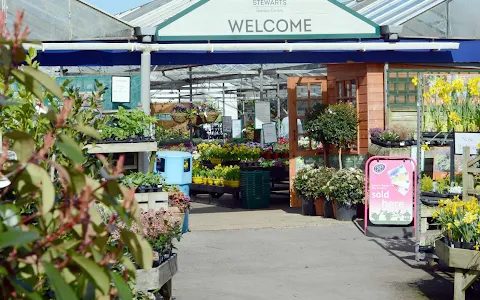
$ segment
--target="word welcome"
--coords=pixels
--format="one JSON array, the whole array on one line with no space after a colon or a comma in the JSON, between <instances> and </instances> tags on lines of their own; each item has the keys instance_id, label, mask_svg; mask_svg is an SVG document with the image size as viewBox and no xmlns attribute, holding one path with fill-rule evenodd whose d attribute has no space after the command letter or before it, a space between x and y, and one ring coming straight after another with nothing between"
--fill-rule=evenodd
<instances>
[{"instance_id":1,"label":"word welcome","mask_svg":"<svg viewBox=\"0 0 480 300\"><path fill-rule=\"evenodd\" d=\"M259 20L247 19L242 20L228 20L230 27L232 33L244 33L281 32L281 33L288 32L292 33L311 32L312 19L288 20L283 19L277 20L268 19L263 21Z\"/></svg>"}]
</instances>

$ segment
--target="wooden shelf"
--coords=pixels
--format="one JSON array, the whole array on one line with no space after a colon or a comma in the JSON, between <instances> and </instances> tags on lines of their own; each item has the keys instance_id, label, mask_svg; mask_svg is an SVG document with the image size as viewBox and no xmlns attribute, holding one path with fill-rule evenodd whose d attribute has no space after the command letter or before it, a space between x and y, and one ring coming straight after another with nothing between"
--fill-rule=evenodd
<instances>
[{"instance_id":1,"label":"wooden shelf","mask_svg":"<svg viewBox=\"0 0 480 300\"><path fill-rule=\"evenodd\" d=\"M144 152L148 152L157 151L157 142L141 142L139 143L123 143L95 144L95 146L91 144L86 145L85 148L88 149L88 153L91 154L117 153L129 153Z\"/></svg>"}]
</instances>

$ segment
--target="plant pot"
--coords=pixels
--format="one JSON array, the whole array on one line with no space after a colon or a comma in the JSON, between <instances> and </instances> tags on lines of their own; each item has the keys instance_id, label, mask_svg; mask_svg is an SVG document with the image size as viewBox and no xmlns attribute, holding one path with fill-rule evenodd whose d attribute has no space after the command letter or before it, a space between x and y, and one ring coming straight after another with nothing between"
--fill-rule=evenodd
<instances>
[{"instance_id":1,"label":"plant pot","mask_svg":"<svg viewBox=\"0 0 480 300\"><path fill-rule=\"evenodd\" d=\"M325 199L322 197L315 199L315 204L316 216L323 216L325 215L324 210L324 205Z\"/></svg>"},{"instance_id":2,"label":"plant pot","mask_svg":"<svg viewBox=\"0 0 480 300\"><path fill-rule=\"evenodd\" d=\"M209 185L213 185L213 179L209 178L207 180L207 184Z\"/></svg>"},{"instance_id":3,"label":"plant pot","mask_svg":"<svg viewBox=\"0 0 480 300\"><path fill-rule=\"evenodd\" d=\"M230 185L231 183L230 187L235 188L239 188L240 186L240 181L238 180L233 180L235 181L230 181Z\"/></svg>"},{"instance_id":4,"label":"plant pot","mask_svg":"<svg viewBox=\"0 0 480 300\"><path fill-rule=\"evenodd\" d=\"M336 219L340 221L352 221L354 218L356 214L356 205L345 205L345 204L341 202L337 202L336 205Z\"/></svg>"},{"instance_id":5,"label":"plant pot","mask_svg":"<svg viewBox=\"0 0 480 300\"><path fill-rule=\"evenodd\" d=\"M279 153L278 152L274 152L273 155L273 159L278 159L279 157Z\"/></svg>"},{"instance_id":6,"label":"plant pot","mask_svg":"<svg viewBox=\"0 0 480 300\"><path fill-rule=\"evenodd\" d=\"M192 177L192 180L194 184L202 184L203 180L203 178L199 177Z\"/></svg>"},{"instance_id":7,"label":"plant pot","mask_svg":"<svg viewBox=\"0 0 480 300\"><path fill-rule=\"evenodd\" d=\"M356 218L359 219L364 219L365 217L365 207L364 203L357 203L356 208Z\"/></svg>"},{"instance_id":8,"label":"plant pot","mask_svg":"<svg viewBox=\"0 0 480 300\"><path fill-rule=\"evenodd\" d=\"M472 250L474 249L475 243L471 242L464 242L463 241L462 246L463 249Z\"/></svg>"},{"instance_id":9,"label":"plant pot","mask_svg":"<svg viewBox=\"0 0 480 300\"><path fill-rule=\"evenodd\" d=\"M171 115L173 120L177 123L183 123L187 121L188 115L187 113L172 113Z\"/></svg>"},{"instance_id":10,"label":"plant pot","mask_svg":"<svg viewBox=\"0 0 480 300\"><path fill-rule=\"evenodd\" d=\"M263 157L265 158L263 159L268 159L268 160L272 159L272 157L271 153L264 153Z\"/></svg>"},{"instance_id":11,"label":"plant pot","mask_svg":"<svg viewBox=\"0 0 480 300\"><path fill-rule=\"evenodd\" d=\"M289 153L288 152L284 152L282 153L281 154L281 158L286 158L284 159L289 158Z\"/></svg>"},{"instance_id":12,"label":"plant pot","mask_svg":"<svg viewBox=\"0 0 480 300\"><path fill-rule=\"evenodd\" d=\"M219 158L211 158L210 161L214 166L221 164L222 160Z\"/></svg>"},{"instance_id":13,"label":"plant pot","mask_svg":"<svg viewBox=\"0 0 480 300\"><path fill-rule=\"evenodd\" d=\"M202 184L207 184L208 182L208 178L202 178Z\"/></svg>"},{"instance_id":14,"label":"plant pot","mask_svg":"<svg viewBox=\"0 0 480 300\"><path fill-rule=\"evenodd\" d=\"M213 184L217 186L220 186L220 181L222 180L218 179L213 179Z\"/></svg>"},{"instance_id":15,"label":"plant pot","mask_svg":"<svg viewBox=\"0 0 480 300\"><path fill-rule=\"evenodd\" d=\"M462 248L462 243L460 242L454 242L450 243L452 244L454 248Z\"/></svg>"},{"instance_id":16,"label":"plant pot","mask_svg":"<svg viewBox=\"0 0 480 300\"><path fill-rule=\"evenodd\" d=\"M306 216L315 216L316 214L315 205L315 201L312 199L307 199L306 197L302 196L301 195L302 207L302 214Z\"/></svg>"},{"instance_id":17,"label":"plant pot","mask_svg":"<svg viewBox=\"0 0 480 300\"><path fill-rule=\"evenodd\" d=\"M323 207L324 213L324 217L327 218L334 218L333 201L329 201L325 200L323 203L324 209Z\"/></svg>"}]
</instances>

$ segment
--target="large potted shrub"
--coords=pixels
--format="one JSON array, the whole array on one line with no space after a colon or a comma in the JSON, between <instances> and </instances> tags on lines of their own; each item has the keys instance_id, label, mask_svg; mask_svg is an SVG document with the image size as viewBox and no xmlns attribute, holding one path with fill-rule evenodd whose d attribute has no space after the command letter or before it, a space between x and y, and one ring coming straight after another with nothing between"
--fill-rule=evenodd
<instances>
[{"instance_id":1,"label":"large potted shrub","mask_svg":"<svg viewBox=\"0 0 480 300\"><path fill-rule=\"evenodd\" d=\"M356 207L358 203L364 203L365 181L365 175L360 169L350 168L346 168L335 173L332 178L327 184L325 191L328 197L334 201L335 201L334 207L336 212L336 219L343 221L351 221L355 216L357 211Z\"/></svg>"},{"instance_id":2,"label":"large potted shrub","mask_svg":"<svg viewBox=\"0 0 480 300\"><path fill-rule=\"evenodd\" d=\"M315 200L315 204L317 215L322 215L327 218L330 218L334 216L333 212L333 208L331 199L327 195L327 186L329 181L331 180L335 173L335 169L326 167L321 167L317 169L316 168L313 180L317 186L317 192Z\"/></svg>"},{"instance_id":3,"label":"large potted shrub","mask_svg":"<svg viewBox=\"0 0 480 300\"><path fill-rule=\"evenodd\" d=\"M357 141L358 123L356 108L352 105L348 103L339 103L341 104L330 105L321 115L316 122L320 136L326 143L331 144L338 148L339 168L342 169L342 149L347 149Z\"/></svg>"},{"instance_id":4,"label":"large potted shrub","mask_svg":"<svg viewBox=\"0 0 480 300\"><path fill-rule=\"evenodd\" d=\"M312 170L309 166L298 171L294 179L293 186L296 192L299 199L302 203L302 214L305 215L312 216L316 215L314 198L310 195L309 187L311 191L311 186L309 186L309 181L311 178Z\"/></svg>"}]
</instances>

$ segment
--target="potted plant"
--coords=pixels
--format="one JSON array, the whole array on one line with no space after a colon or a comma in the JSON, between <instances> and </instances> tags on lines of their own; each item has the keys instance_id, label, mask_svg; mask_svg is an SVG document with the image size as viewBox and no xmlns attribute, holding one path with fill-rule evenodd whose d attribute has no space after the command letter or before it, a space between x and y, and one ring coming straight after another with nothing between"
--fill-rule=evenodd
<instances>
[{"instance_id":1,"label":"potted plant","mask_svg":"<svg viewBox=\"0 0 480 300\"><path fill-rule=\"evenodd\" d=\"M219 116L221 114L220 113L217 108L210 103L202 103L198 108L198 112L204 123L210 124L215 122Z\"/></svg>"},{"instance_id":2,"label":"potted plant","mask_svg":"<svg viewBox=\"0 0 480 300\"><path fill-rule=\"evenodd\" d=\"M365 175L361 170L353 168L346 168L335 173L325 188L326 195L335 202L334 205L337 219L343 221L351 221L355 216L357 211L356 207L358 203L363 203L364 199L365 185Z\"/></svg>"},{"instance_id":3,"label":"potted plant","mask_svg":"<svg viewBox=\"0 0 480 300\"><path fill-rule=\"evenodd\" d=\"M326 167L321 167L315 171L315 180L318 187L318 192L316 196L315 203L316 210L318 215L322 215L327 218L331 218L334 216L333 212L333 208L331 199L327 195L327 190L326 190L328 182L332 179L336 171L335 169Z\"/></svg>"},{"instance_id":4,"label":"potted plant","mask_svg":"<svg viewBox=\"0 0 480 300\"><path fill-rule=\"evenodd\" d=\"M225 185L234 188L236 188L240 187L240 167L238 166L227 166L224 175L225 180L224 181Z\"/></svg>"},{"instance_id":5,"label":"potted plant","mask_svg":"<svg viewBox=\"0 0 480 300\"><path fill-rule=\"evenodd\" d=\"M338 148L339 168L342 169L342 149L346 149L348 148L357 141L357 137L358 121L356 109L354 106L348 103L341 103L339 104L331 105L315 120L315 132L319 135L318 139L324 139L326 143L334 145Z\"/></svg>"},{"instance_id":6,"label":"potted plant","mask_svg":"<svg viewBox=\"0 0 480 300\"><path fill-rule=\"evenodd\" d=\"M311 167L306 167L298 171L294 179L293 186L296 192L299 199L302 203L302 214L308 216L312 216L316 215L314 199L309 192L309 182L311 179L311 175L312 171Z\"/></svg>"},{"instance_id":7,"label":"potted plant","mask_svg":"<svg viewBox=\"0 0 480 300\"><path fill-rule=\"evenodd\" d=\"M153 124L157 121L155 117L146 115L142 110L137 109L127 110L120 106L118 112L112 115L109 122L101 128L101 134L102 142L138 142L153 141L152 132Z\"/></svg>"}]
</instances>

